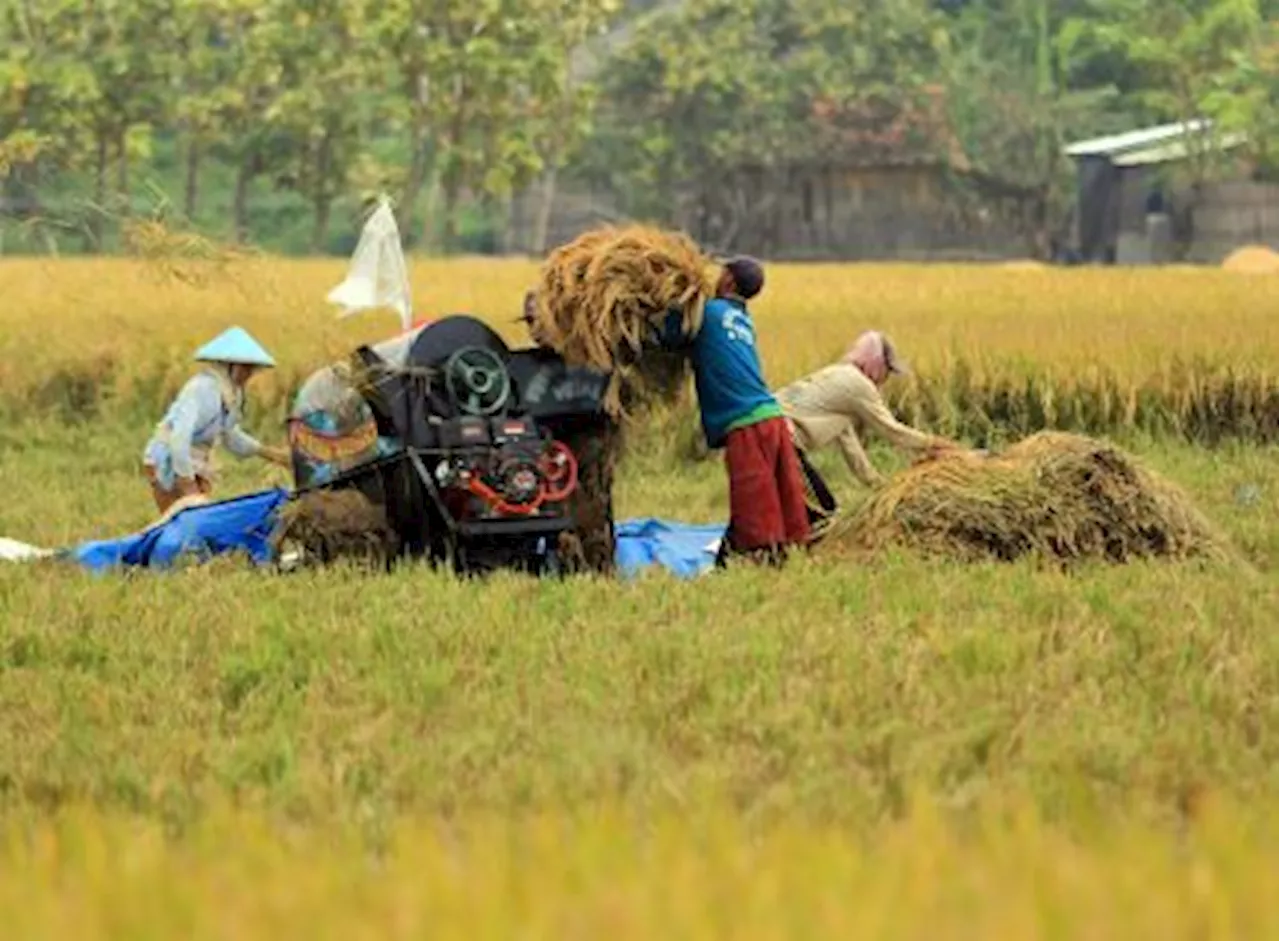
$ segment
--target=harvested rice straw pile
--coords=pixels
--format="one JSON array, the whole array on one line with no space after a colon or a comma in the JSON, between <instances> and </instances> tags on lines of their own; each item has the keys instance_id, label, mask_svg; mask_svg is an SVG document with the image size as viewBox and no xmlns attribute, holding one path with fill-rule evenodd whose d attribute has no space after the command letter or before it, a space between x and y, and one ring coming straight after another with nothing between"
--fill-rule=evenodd
<instances>
[{"instance_id":1,"label":"harvested rice straw pile","mask_svg":"<svg viewBox=\"0 0 1280 941\"><path fill-rule=\"evenodd\" d=\"M1119 563L1145 558L1226 557L1226 545L1177 488L1146 470L1119 449L1091 438L1045 431L1015 445L996 457L962 454L916 465L902 472L834 527L823 546L868 552L894 545L960 561L1011 560L1030 555L1067 565L1088 559Z\"/></svg>"},{"instance_id":2,"label":"harvested rice straw pile","mask_svg":"<svg viewBox=\"0 0 1280 941\"><path fill-rule=\"evenodd\" d=\"M1251 245L1238 248L1223 260L1222 267L1226 270L1245 273L1266 274L1273 274L1280 271L1280 255L1265 245Z\"/></svg>"},{"instance_id":3,"label":"harvested rice straw pile","mask_svg":"<svg viewBox=\"0 0 1280 941\"><path fill-rule=\"evenodd\" d=\"M324 563L346 560L386 564L398 554L399 540L389 522L384 509L356 490L335 491L318 490L303 494L283 506L279 512L277 525L272 537L273 547L278 555L289 543L300 546L307 556Z\"/></svg>"},{"instance_id":4,"label":"harvested rice straw pile","mask_svg":"<svg viewBox=\"0 0 1280 941\"><path fill-rule=\"evenodd\" d=\"M612 417L622 419L630 409L656 398L675 399L684 390L688 363L682 355L655 351L651 341L671 311L680 311L684 336L692 336L701 325L702 307L714 287L709 276L711 261L688 236L643 225L598 228L553 251L544 263L535 292L534 328L544 343L557 351L571 365L591 367L612 374L605 405Z\"/></svg>"}]
</instances>

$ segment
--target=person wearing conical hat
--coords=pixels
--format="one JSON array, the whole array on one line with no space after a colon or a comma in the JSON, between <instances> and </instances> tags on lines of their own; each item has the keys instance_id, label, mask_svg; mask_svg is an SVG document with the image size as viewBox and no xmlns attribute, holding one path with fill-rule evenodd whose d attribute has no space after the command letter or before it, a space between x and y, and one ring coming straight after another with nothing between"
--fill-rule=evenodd
<instances>
[{"instance_id":1,"label":"person wearing conical hat","mask_svg":"<svg viewBox=\"0 0 1280 941\"><path fill-rule=\"evenodd\" d=\"M233 326L200 348L193 358L204 365L184 386L156 428L143 454L144 471L160 514L166 514L176 502L210 496L213 482L212 447L219 442L239 460L257 456L287 468L291 459L288 450L266 446L240 428L246 384L262 370L276 367L275 360L246 330Z\"/></svg>"}]
</instances>

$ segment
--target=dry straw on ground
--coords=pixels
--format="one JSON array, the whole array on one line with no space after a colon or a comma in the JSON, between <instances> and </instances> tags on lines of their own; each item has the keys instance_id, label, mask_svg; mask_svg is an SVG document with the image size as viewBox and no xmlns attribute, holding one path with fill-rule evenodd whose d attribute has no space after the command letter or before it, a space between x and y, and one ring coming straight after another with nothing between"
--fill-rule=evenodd
<instances>
[{"instance_id":1,"label":"dry straw on ground","mask_svg":"<svg viewBox=\"0 0 1280 941\"><path fill-rule=\"evenodd\" d=\"M1056 432L1042 432L990 457L965 452L913 466L895 477L836 526L825 545L863 552L898 546L960 561L1011 560L1030 555L1067 564L1091 559L1119 563L1151 557L1189 558L1225 556L1225 544L1180 490L1144 468L1118 448L1099 440Z\"/></svg>"},{"instance_id":2,"label":"dry straw on ground","mask_svg":"<svg viewBox=\"0 0 1280 941\"><path fill-rule=\"evenodd\" d=\"M1025 258L1023 259L1014 259L1006 261L1000 263L999 267L1009 270L1016 271L1047 271L1051 267L1046 263L1036 259Z\"/></svg>"},{"instance_id":3,"label":"dry straw on ground","mask_svg":"<svg viewBox=\"0 0 1280 941\"><path fill-rule=\"evenodd\" d=\"M346 489L334 491L317 490L301 494L281 508L273 538L277 552L285 551L290 544L300 547L307 558L324 563L351 561L387 564L399 552L399 540L389 521L384 508L356 490Z\"/></svg>"},{"instance_id":4,"label":"dry straw on ground","mask_svg":"<svg viewBox=\"0 0 1280 941\"><path fill-rule=\"evenodd\" d=\"M686 375L683 358L654 353L653 342L670 312L679 311L684 336L692 336L700 325L703 304L711 292L710 260L687 235L645 226L594 229L551 253L542 267L536 289L534 329L540 340L560 353L570 364L592 367L612 374L606 404L611 414L620 419L630 408L656 397L674 398L683 390Z\"/></svg>"},{"instance_id":5,"label":"dry straw on ground","mask_svg":"<svg viewBox=\"0 0 1280 941\"><path fill-rule=\"evenodd\" d=\"M1246 273L1274 274L1280 271L1280 254L1267 246L1254 245L1239 247L1223 260L1222 267L1227 270Z\"/></svg>"}]
</instances>

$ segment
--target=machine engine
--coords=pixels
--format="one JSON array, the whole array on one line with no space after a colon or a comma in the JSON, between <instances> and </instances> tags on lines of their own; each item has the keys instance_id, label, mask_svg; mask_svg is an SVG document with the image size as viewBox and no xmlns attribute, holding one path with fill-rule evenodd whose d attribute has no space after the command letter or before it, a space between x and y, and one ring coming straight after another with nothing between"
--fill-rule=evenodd
<instances>
[{"instance_id":1,"label":"machine engine","mask_svg":"<svg viewBox=\"0 0 1280 941\"><path fill-rule=\"evenodd\" d=\"M509 517L533 517L553 511L573 493L577 483L577 460L567 446L544 435L530 418L515 416L486 420L482 418L460 418L443 423L440 429L441 447L431 470L437 486L446 494L446 502L457 519L491 519Z\"/></svg>"},{"instance_id":2,"label":"machine engine","mask_svg":"<svg viewBox=\"0 0 1280 941\"><path fill-rule=\"evenodd\" d=\"M514 566L541 571L554 562L556 537L573 526L572 499L579 484L579 457L564 439L606 420L601 408L606 376L567 367L557 355L542 349L510 350L492 330L472 317L456 314L428 326L400 350L404 361L391 362L367 346L357 351L362 378L341 383L330 371L319 371L301 391L289 424L297 491L354 487L384 507L406 550L439 561L451 559L459 571Z\"/></svg>"}]
</instances>

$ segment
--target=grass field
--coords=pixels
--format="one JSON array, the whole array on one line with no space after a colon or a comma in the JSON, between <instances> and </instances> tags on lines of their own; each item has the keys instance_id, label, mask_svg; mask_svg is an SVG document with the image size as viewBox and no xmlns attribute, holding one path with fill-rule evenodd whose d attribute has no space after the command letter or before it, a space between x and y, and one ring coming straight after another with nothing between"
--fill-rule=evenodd
<instances>
[{"instance_id":1,"label":"grass field","mask_svg":"<svg viewBox=\"0 0 1280 941\"><path fill-rule=\"evenodd\" d=\"M467 586L420 570L271 577L230 562L164 575L94 577L55 568L0 565L0 920L6 937L517 937L1256 938L1276 936L1278 530L1276 430L1259 435L1277 393L1277 279L1206 271L1128 272L850 266L777 268L759 315L770 378L780 383L832 357L862 328L889 329L918 374L895 393L904 415L932 395L938 430L1016 437L1017 422L973 420L1005 388L1028 388L1026 422L1094 423L1185 489L1242 552L1234 565L1097 567L1069 577L1029 565L964 567L897 556L856 567L814 558L780 573L736 571L691 585L656 575L632 583L495 581ZM378 314L336 324L322 302L342 265L259 261L186 286L156 267L101 261L0 263L0 534L47 546L132 530L153 515L136 463L151 424L188 371L191 348L232 321L266 341L285 367L259 390L253 422L270 439L288 386L333 354L394 329ZM726 506L720 464L682 460L683 427L664 415L636 436L620 474L619 513L720 520ZM415 265L414 287L423 312L475 311L518 338L514 317L531 264L463 261ZM229 464L224 493L281 481L261 466ZM832 454L819 461L847 500L859 493ZM1215 448L1186 440L1216 426ZM902 459L876 450L882 468Z\"/></svg>"}]
</instances>

